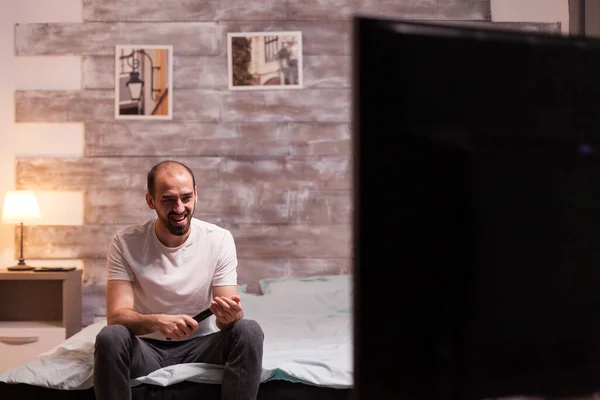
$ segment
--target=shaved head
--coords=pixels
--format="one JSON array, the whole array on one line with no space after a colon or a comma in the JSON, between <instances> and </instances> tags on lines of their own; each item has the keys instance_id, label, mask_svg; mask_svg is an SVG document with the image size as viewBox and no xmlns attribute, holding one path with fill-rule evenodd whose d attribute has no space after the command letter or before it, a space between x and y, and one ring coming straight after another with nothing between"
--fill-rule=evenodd
<instances>
[{"instance_id":1,"label":"shaved head","mask_svg":"<svg viewBox=\"0 0 600 400\"><path fill-rule=\"evenodd\" d=\"M196 184L194 175L190 168L182 163L175 161L171 160L167 160L159 163L152 167L147 176L147 190L149 194L154 198L156 194L156 177L159 173L163 172L167 172L176 173L182 171L186 171L191 176L193 185L195 188Z\"/></svg>"},{"instance_id":2,"label":"shaved head","mask_svg":"<svg viewBox=\"0 0 600 400\"><path fill-rule=\"evenodd\" d=\"M156 210L157 220L155 227L157 237L165 246L174 247L182 244L190 234L191 224L197 198L197 192L192 171L185 165L175 161L168 160L155 165L148 174L148 192L146 196L146 201L150 209Z\"/></svg>"}]
</instances>

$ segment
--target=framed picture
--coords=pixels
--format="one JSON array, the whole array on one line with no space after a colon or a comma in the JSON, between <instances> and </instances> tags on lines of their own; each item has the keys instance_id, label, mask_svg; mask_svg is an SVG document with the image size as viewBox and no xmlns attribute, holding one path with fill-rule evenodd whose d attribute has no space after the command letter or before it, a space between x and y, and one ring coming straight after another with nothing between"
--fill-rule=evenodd
<instances>
[{"instance_id":1,"label":"framed picture","mask_svg":"<svg viewBox=\"0 0 600 400\"><path fill-rule=\"evenodd\" d=\"M157 45L117 45L115 51L115 119L172 119L173 109L173 46Z\"/></svg>"},{"instance_id":2,"label":"framed picture","mask_svg":"<svg viewBox=\"0 0 600 400\"><path fill-rule=\"evenodd\" d=\"M303 87L302 33L298 31L288 32L257 32L227 33L229 90L260 90L283 89L297 89Z\"/></svg>"}]
</instances>

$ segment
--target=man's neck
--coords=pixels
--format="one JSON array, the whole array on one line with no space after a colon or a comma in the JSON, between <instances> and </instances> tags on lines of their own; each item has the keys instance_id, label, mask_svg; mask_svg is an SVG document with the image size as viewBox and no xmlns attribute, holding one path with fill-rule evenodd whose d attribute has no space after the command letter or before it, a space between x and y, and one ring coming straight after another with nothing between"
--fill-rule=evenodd
<instances>
[{"instance_id":1,"label":"man's neck","mask_svg":"<svg viewBox=\"0 0 600 400\"><path fill-rule=\"evenodd\" d=\"M190 228L185 235L180 236L174 235L163 225L161 221L157 219L155 226L155 233L158 239L164 246L169 247L176 247L180 246L185 243L191 232L191 225Z\"/></svg>"}]
</instances>

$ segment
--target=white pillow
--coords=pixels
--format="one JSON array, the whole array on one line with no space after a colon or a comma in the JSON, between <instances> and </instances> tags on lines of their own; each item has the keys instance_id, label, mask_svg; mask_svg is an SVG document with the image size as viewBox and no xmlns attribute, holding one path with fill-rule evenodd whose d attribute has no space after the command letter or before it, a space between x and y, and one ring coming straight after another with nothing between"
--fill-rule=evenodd
<instances>
[{"instance_id":1,"label":"white pillow","mask_svg":"<svg viewBox=\"0 0 600 400\"><path fill-rule=\"evenodd\" d=\"M275 294L285 294L289 295L296 294L305 294L309 295L322 294L331 294L342 291L350 294L353 292L351 275L326 275L324 276L300 277L272 278L266 278L259 281L260 292L264 295Z\"/></svg>"}]
</instances>

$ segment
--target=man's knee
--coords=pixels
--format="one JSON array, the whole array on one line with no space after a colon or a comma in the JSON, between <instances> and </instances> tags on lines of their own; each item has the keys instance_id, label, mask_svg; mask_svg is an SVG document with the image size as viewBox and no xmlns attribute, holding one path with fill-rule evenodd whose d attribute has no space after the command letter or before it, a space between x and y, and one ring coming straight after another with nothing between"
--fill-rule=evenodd
<instances>
[{"instance_id":1,"label":"man's knee","mask_svg":"<svg viewBox=\"0 0 600 400\"><path fill-rule=\"evenodd\" d=\"M131 343L131 335L128 329L122 325L108 325L103 327L96 337L95 344L95 351L102 354L106 354L111 352L118 351L127 346Z\"/></svg>"},{"instance_id":2,"label":"man's knee","mask_svg":"<svg viewBox=\"0 0 600 400\"><path fill-rule=\"evenodd\" d=\"M256 321L248 319L241 319L234 324L233 328L233 332L236 337L251 345L258 345L262 346L264 339L264 334L262 329Z\"/></svg>"}]
</instances>

